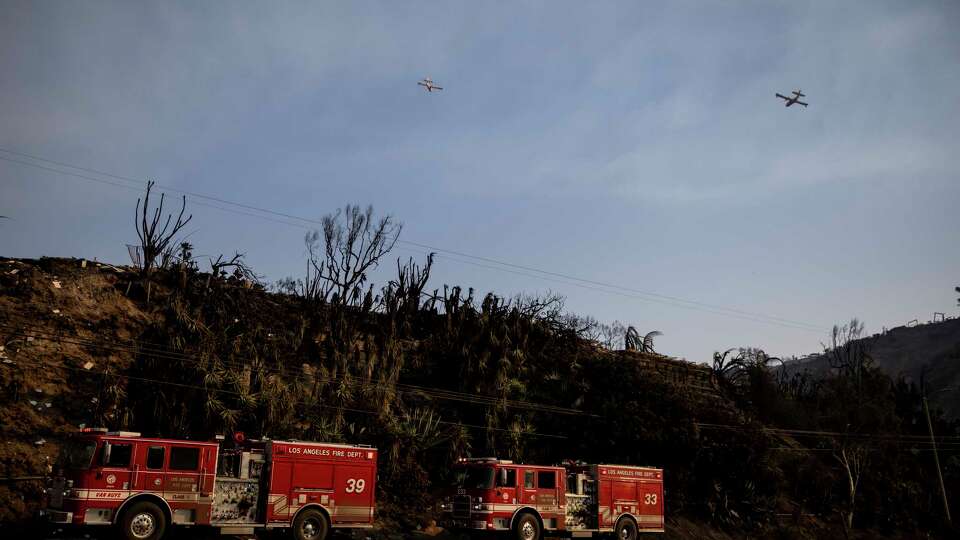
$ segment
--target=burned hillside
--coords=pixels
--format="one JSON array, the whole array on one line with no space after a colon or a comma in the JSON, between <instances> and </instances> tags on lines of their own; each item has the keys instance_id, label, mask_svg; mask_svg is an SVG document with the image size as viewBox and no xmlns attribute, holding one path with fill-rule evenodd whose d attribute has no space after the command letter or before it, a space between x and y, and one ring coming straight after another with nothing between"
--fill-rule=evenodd
<instances>
[{"instance_id":1,"label":"burned hillside","mask_svg":"<svg viewBox=\"0 0 960 540\"><path fill-rule=\"evenodd\" d=\"M711 368L648 352L607 349L592 338L582 319L562 315L556 297L506 299L456 287L426 288L432 261L399 263L395 279L376 292L369 286L354 294L313 297L295 284L273 292L237 273L200 271L195 264L175 262L152 272L148 286L138 269L83 260L48 258L0 261L0 338L3 344L2 474L11 481L0 486L0 521L26 520L41 501L41 477L55 465L58 445L79 426L100 426L178 438L203 439L239 431L253 436L370 444L380 449L379 518L386 528L412 529L433 516L435 487L444 484L446 465L462 455L494 455L534 463L575 459L660 466L666 470L668 520L680 531L695 521L730 531L805 530L801 537L839 527L839 515L857 516L855 524L868 530L931 530L936 524L937 499L910 497L924 488L927 453L903 454L900 439L882 447L864 447L857 438L809 439L779 428L826 429L806 416L834 394L797 391L754 355ZM874 510L852 513L844 479L831 450L843 446L876 456L852 505L862 510L866 496ZM893 426L916 412L908 389L898 393L901 410L875 409L890 421L874 428L914 433L918 427ZM885 398L897 389L878 376L870 379L870 390ZM948 482L957 485L956 461L948 462Z\"/></svg>"}]
</instances>

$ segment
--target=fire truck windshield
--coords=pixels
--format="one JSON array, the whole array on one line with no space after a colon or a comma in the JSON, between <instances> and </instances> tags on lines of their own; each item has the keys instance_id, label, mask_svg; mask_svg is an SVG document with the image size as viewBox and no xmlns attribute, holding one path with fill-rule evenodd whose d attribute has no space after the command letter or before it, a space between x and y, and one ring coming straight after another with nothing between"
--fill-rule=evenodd
<instances>
[{"instance_id":1,"label":"fire truck windshield","mask_svg":"<svg viewBox=\"0 0 960 540\"><path fill-rule=\"evenodd\" d=\"M489 467L464 467L456 470L453 486L469 489L490 489L493 487L494 475L494 469Z\"/></svg>"},{"instance_id":2,"label":"fire truck windshield","mask_svg":"<svg viewBox=\"0 0 960 540\"><path fill-rule=\"evenodd\" d=\"M96 442L90 441L75 440L68 443L63 451L62 460L64 468L69 469L85 469L89 468L97 446Z\"/></svg>"}]
</instances>

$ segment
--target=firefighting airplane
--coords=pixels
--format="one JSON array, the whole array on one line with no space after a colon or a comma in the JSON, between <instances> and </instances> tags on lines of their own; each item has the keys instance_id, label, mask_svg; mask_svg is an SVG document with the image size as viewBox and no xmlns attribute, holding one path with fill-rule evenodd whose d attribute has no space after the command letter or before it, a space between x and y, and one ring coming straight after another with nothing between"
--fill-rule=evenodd
<instances>
[{"instance_id":1,"label":"firefighting airplane","mask_svg":"<svg viewBox=\"0 0 960 540\"><path fill-rule=\"evenodd\" d=\"M789 107L794 104L798 104L807 107L808 103L800 102L798 98L806 96L799 90L795 90L791 93L795 94L791 97L788 97L776 92L776 97L786 100L785 106Z\"/></svg>"},{"instance_id":2,"label":"firefighting airplane","mask_svg":"<svg viewBox=\"0 0 960 540\"><path fill-rule=\"evenodd\" d=\"M429 92L436 90L443 90L443 88L435 85L431 78L427 77L421 81L416 84L423 86Z\"/></svg>"}]
</instances>

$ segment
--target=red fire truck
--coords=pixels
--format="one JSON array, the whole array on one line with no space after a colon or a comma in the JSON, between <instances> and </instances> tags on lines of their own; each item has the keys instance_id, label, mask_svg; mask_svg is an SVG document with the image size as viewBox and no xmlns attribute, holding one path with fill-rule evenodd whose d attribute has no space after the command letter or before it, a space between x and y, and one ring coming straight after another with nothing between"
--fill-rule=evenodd
<instances>
[{"instance_id":1,"label":"red fire truck","mask_svg":"<svg viewBox=\"0 0 960 540\"><path fill-rule=\"evenodd\" d=\"M495 531L510 533L518 540L540 540L544 532L553 536L588 537L604 533L615 533L619 540L635 540L639 533L664 532L663 470L655 468L599 464L574 464L566 466L540 466L520 464L494 458L461 459L454 471L454 484L445 495L440 507L446 526L466 532Z\"/></svg>"},{"instance_id":2,"label":"red fire truck","mask_svg":"<svg viewBox=\"0 0 960 540\"><path fill-rule=\"evenodd\" d=\"M128 540L159 540L169 526L212 526L227 534L248 534L263 528L289 528L296 540L323 540L331 528L367 528L372 527L378 450L364 446L290 441L246 440L239 434L231 440L207 442L142 437L133 432L108 432L104 429L85 429L64 449L63 474L54 479L49 491L47 513L51 521L59 524L117 526Z\"/></svg>"}]
</instances>

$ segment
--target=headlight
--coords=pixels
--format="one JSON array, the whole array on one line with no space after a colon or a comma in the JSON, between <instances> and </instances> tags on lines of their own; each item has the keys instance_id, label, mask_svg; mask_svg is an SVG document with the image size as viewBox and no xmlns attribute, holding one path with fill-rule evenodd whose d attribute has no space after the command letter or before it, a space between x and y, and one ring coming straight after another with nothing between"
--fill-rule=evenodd
<instances>
[{"instance_id":1,"label":"headlight","mask_svg":"<svg viewBox=\"0 0 960 540\"><path fill-rule=\"evenodd\" d=\"M448 503L440 503L440 510L443 511L447 511L451 509L451 505Z\"/></svg>"},{"instance_id":2,"label":"headlight","mask_svg":"<svg viewBox=\"0 0 960 540\"><path fill-rule=\"evenodd\" d=\"M482 505L480 504L474 504L473 506L473 510L475 511L479 511L482 509Z\"/></svg>"}]
</instances>

